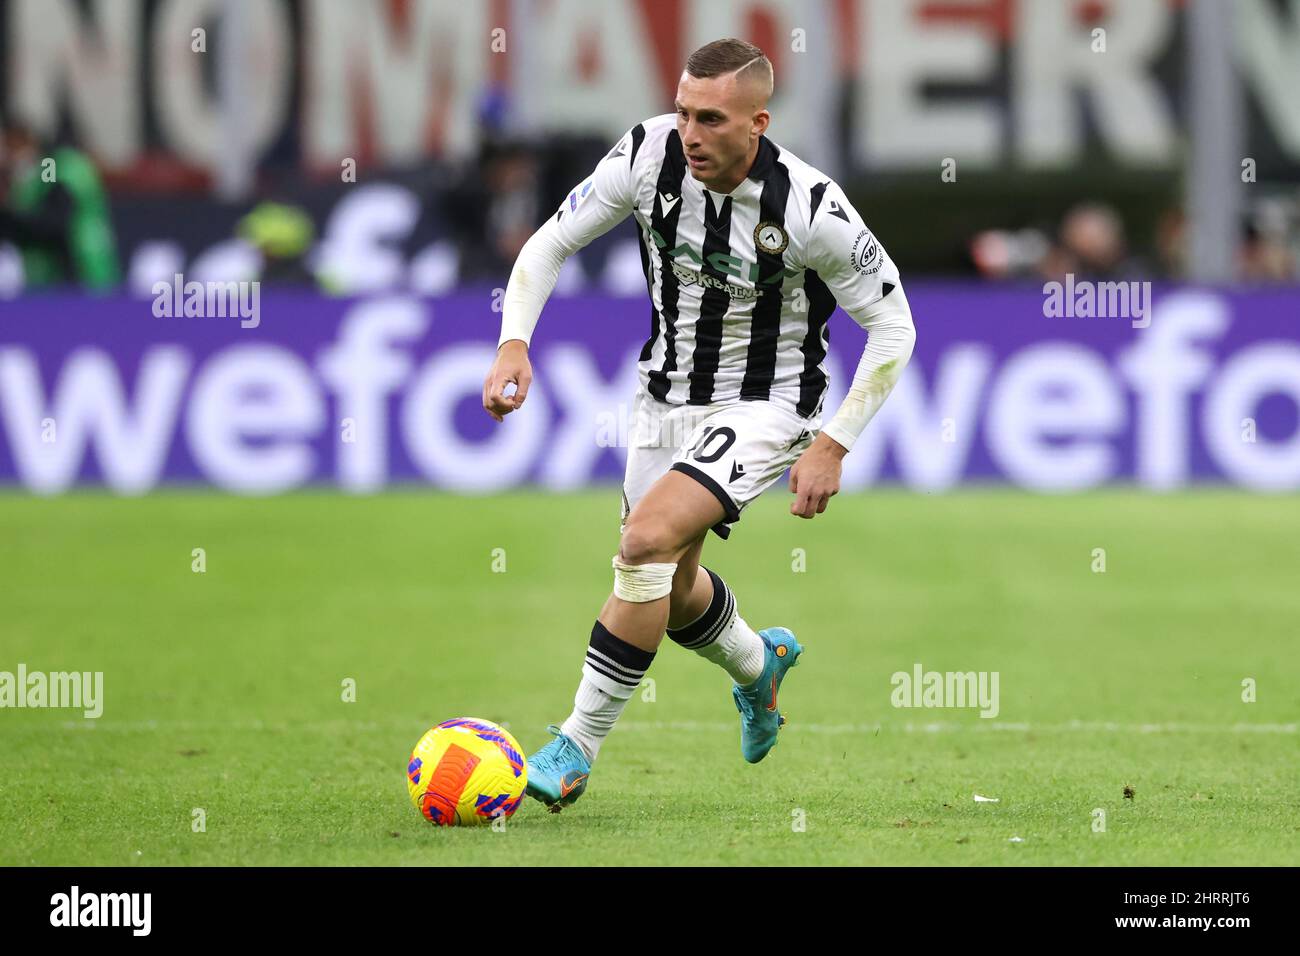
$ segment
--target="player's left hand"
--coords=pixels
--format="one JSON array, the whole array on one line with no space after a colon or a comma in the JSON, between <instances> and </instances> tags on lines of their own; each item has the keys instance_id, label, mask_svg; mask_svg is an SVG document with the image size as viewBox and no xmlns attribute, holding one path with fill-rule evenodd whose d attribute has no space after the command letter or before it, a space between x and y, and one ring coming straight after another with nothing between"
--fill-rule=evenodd
<instances>
[{"instance_id":1,"label":"player's left hand","mask_svg":"<svg viewBox=\"0 0 1300 956\"><path fill-rule=\"evenodd\" d=\"M847 452L845 448L824 434L819 434L808 449L801 455L791 470L790 479L790 492L796 496L791 505L791 514L808 519L824 512L831 497L838 493L842 469L841 460Z\"/></svg>"}]
</instances>

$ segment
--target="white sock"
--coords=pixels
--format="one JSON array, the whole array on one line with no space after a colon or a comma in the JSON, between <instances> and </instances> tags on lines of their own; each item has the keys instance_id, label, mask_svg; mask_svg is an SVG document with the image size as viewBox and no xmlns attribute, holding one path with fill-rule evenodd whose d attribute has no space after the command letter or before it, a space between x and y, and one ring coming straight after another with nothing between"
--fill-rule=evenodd
<instances>
[{"instance_id":1,"label":"white sock","mask_svg":"<svg viewBox=\"0 0 1300 956\"><path fill-rule=\"evenodd\" d=\"M575 742L590 762L594 762L604 740L611 730L653 660L654 654L632 646L612 634L597 622L593 630L582 672L582 678L575 696L573 711L560 727L561 731Z\"/></svg>"},{"instance_id":2,"label":"white sock","mask_svg":"<svg viewBox=\"0 0 1300 956\"><path fill-rule=\"evenodd\" d=\"M629 698L617 698L606 693L584 674L575 696L574 709L561 725L560 730L572 739L583 752L589 761L594 763L601 745L619 717Z\"/></svg>"},{"instance_id":3,"label":"white sock","mask_svg":"<svg viewBox=\"0 0 1300 956\"><path fill-rule=\"evenodd\" d=\"M766 660L766 649L761 639L738 614L733 614L730 625L717 640L697 651L700 655L724 668L736 683L743 686L751 684L760 677Z\"/></svg>"},{"instance_id":4,"label":"white sock","mask_svg":"<svg viewBox=\"0 0 1300 956\"><path fill-rule=\"evenodd\" d=\"M722 667L736 683L743 686L751 684L761 676L766 656L763 642L738 613L734 596L723 580L709 569L703 568L711 577L714 590L713 598L707 610L695 621L680 628L668 629L667 634L674 641Z\"/></svg>"}]
</instances>

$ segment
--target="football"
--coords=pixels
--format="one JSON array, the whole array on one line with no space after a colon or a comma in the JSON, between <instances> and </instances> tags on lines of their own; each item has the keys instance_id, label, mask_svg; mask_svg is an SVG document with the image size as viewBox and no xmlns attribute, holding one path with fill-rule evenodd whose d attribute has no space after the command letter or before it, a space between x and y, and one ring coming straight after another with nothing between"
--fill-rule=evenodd
<instances>
[{"instance_id":1,"label":"football","mask_svg":"<svg viewBox=\"0 0 1300 956\"><path fill-rule=\"evenodd\" d=\"M407 784L412 803L428 821L441 826L460 826L490 823L495 819L510 817L522 802L527 781L526 765L520 745L504 727L487 720L472 718L455 718L440 723L428 731L415 746L408 761Z\"/></svg>"}]
</instances>

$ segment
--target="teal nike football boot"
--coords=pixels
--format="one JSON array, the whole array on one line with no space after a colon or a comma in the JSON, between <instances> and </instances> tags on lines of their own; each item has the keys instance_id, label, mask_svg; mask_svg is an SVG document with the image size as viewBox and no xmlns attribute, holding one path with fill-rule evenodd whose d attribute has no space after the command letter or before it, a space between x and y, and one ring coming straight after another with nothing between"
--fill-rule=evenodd
<instances>
[{"instance_id":1,"label":"teal nike football boot","mask_svg":"<svg viewBox=\"0 0 1300 956\"><path fill-rule=\"evenodd\" d=\"M577 744L557 727L552 725L546 729L556 738L527 758L527 794L545 804L552 813L559 813L562 807L572 804L585 790L592 766Z\"/></svg>"},{"instance_id":2,"label":"teal nike football boot","mask_svg":"<svg viewBox=\"0 0 1300 956\"><path fill-rule=\"evenodd\" d=\"M765 645L765 664L759 678L753 683L744 687L733 685L733 696L737 709L741 716L741 731L742 755L747 762L756 763L762 760L776 743L779 729L786 721L777 708L777 692L788 670L796 664L803 649L791 631L783 627L774 627L759 631L758 635Z\"/></svg>"}]
</instances>

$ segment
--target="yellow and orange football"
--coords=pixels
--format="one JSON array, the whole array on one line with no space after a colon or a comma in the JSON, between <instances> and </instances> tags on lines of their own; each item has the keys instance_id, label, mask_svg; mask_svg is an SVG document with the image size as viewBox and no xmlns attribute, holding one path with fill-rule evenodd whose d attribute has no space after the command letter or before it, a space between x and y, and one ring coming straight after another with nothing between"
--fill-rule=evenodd
<instances>
[{"instance_id":1,"label":"yellow and orange football","mask_svg":"<svg viewBox=\"0 0 1300 956\"><path fill-rule=\"evenodd\" d=\"M440 723L425 734L415 746L408 763L408 789L413 803L426 819L437 825L448 826L484 824L513 814L523 799L527 780L526 761L517 741L506 729L490 721L476 718L455 718Z\"/></svg>"}]
</instances>

